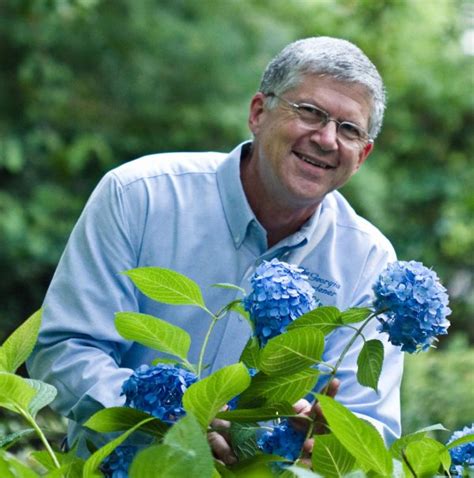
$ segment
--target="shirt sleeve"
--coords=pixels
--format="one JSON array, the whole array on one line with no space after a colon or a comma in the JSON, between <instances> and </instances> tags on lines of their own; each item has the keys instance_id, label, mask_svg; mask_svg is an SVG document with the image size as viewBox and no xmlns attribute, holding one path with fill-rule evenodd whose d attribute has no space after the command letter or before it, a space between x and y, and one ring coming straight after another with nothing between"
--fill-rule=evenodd
<instances>
[{"instance_id":1,"label":"shirt sleeve","mask_svg":"<svg viewBox=\"0 0 474 478\"><path fill-rule=\"evenodd\" d=\"M370 422L381 434L388 445L399 437L401 432L400 415L400 388L403 369L403 354L398 347L393 346L387 340L386 335L377 331L378 321L374 318L364 330L363 334L366 340L377 339L383 343L384 349L384 360L377 391L359 384L357 380L357 358L364 343L362 338L358 338L352 346L341 364L337 376L342 383L336 399L361 418ZM370 307L373 297L372 287L381 272L387 264L396 260L395 252L387 240L387 244L381 251L378 246L369 255L354 294L351 306L356 307ZM335 365L346 345L353 336L355 330L341 326L328 336L323 361Z\"/></svg>"},{"instance_id":2,"label":"shirt sleeve","mask_svg":"<svg viewBox=\"0 0 474 478\"><path fill-rule=\"evenodd\" d=\"M37 345L27 364L30 376L52 384L58 389L58 394L52 406L58 412L77 422L82 422L100 408L122 405L125 400L120 395L122 382L130 376L132 370L120 367L121 359L132 344L118 335L114 325L114 313L118 311L137 310L137 299L131 282L121 272L136 266L138 246L127 220L129 216L122 186L113 173L108 173L99 184L89 200L71 235L46 295L43 307L43 318Z\"/></svg>"}]
</instances>

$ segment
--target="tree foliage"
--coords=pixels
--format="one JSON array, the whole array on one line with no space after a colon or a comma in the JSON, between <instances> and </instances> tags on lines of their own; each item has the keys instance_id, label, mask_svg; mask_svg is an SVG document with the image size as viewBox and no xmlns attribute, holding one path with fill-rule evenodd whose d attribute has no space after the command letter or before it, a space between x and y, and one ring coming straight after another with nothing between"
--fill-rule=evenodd
<instances>
[{"instance_id":1,"label":"tree foliage","mask_svg":"<svg viewBox=\"0 0 474 478\"><path fill-rule=\"evenodd\" d=\"M472 127L474 112L473 58L462 51L459 41L467 25L467 4L457 0L437 0L430 9L423 0L300 0L293 2L278 0L143 0L139 2L96 0L4 0L0 6L0 105L0 263L7 276L0 284L1 318L6 333L39 306L67 238L91 190L106 170L145 153L179 150L228 150L249 136L246 121L249 98L257 88L264 65L287 42L310 34L338 36L354 41L376 62L386 82L389 100L384 129L368 162L345 189L358 211L381 228L394 243L401 259L416 259L433 266L448 285L454 302L453 322L473 335L472 277L474 229L473 217L474 204L470 187L474 174L468 158L473 149Z\"/></svg>"}]
</instances>

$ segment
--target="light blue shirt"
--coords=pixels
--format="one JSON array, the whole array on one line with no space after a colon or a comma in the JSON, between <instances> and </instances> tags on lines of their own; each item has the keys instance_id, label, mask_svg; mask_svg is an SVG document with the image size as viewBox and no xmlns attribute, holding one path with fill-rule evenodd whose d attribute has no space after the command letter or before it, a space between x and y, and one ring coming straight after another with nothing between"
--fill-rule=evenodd
<instances>
[{"instance_id":1,"label":"light blue shirt","mask_svg":"<svg viewBox=\"0 0 474 478\"><path fill-rule=\"evenodd\" d=\"M164 319L187 330L193 339L188 360L196 362L210 320L200 309L187 306L170 306L154 302L137 291L130 280L119 272L138 267L155 266L173 269L190 277L200 285L208 308L215 311L236 297L234 291L210 287L219 282L234 283L249 291L249 279L261 261L275 258L301 265L309 271L317 297L323 304L343 309L370 304L372 285L386 264L395 260L395 253L388 240L372 225L357 215L338 191L328 194L312 218L297 232L268 249L265 231L256 218L247 201L240 179L240 166L241 144L228 155L219 153L177 153L150 155L125 164L109 172L95 189L73 231L45 298L43 320L37 347L28 364L30 376L52 383L59 390L53 408L76 422L82 422L101 407L122 405L121 386L135 368L156 358L157 352L122 338L114 328L114 313L120 311L138 311ZM390 443L400 432L399 390L402 371L402 353L385 341L385 360L378 392L358 385L355 373L359 341L344 361L338 374L342 384L337 399L357 414L373 423ZM251 332L246 321L235 315L219 322L212 335L205 359L211 372L236 362ZM334 364L353 332L342 327L327 337L324 359ZM374 325L365 332L366 337L384 339Z\"/></svg>"}]
</instances>

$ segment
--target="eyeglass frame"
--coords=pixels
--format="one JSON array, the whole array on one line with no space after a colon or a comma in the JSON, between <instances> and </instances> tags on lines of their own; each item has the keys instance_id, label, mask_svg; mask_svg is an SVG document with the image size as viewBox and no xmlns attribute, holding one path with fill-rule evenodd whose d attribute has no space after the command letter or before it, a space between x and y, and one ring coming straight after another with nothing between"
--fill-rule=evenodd
<instances>
[{"instance_id":1,"label":"eyeglass frame","mask_svg":"<svg viewBox=\"0 0 474 478\"><path fill-rule=\"evenodd\" d=\"M272 92L264 94L268 97L274 97L282 101L288 105L301 116L300 110L304 107L309 108L318 112L322 113L325 119L323 121L320 126L315 126L305 122L308 127L317 131L325 127L329 122L333 121L336 125L336 134L338 133L341 125L345 124L349 125L358 131L363 136L359 139L355 138L354 139L336 136L343 142L348 141L352 144L364 144L364 145L373 143L374 141L370 136L368 132L356 124L348 121L340 121L330 116L328 112L321 108L313 104L304 102L300 103L294 103Z\"/></svg>"}]
</instances>

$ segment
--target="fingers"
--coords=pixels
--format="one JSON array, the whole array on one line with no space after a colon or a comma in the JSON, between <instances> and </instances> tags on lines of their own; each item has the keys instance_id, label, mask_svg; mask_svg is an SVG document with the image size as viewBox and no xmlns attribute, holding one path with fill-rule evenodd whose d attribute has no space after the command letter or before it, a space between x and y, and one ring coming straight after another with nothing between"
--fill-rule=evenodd
<instances>
[{"instance_id":1,"label":"fingers","mask_svg":"<svg viewBox=\"0 0 474 478\"><path fill-rule=\"evenodd\" d=\"M314 439L312 438L306 439L303 445L303 451L304 455L308 455L310 456L312 452L314 444Z\"/></svg>"},{"instance_id":2,"label":"fingers","mask_svg":"<svg viewBox=\"0 0 474 478\"><path fill-rule=\"evenodd\" d=\"M230 445L224 437L218 432L213 431L208 433L208 441L210 445L212 451L215 458L219 460L226 465L231 465L237 462L237 459Z\"/></svg>"},{"instance_id":3,"label":"fingers","mask_svg":"<svg viewBox=\"0 0 474 478\"><path fill-rule=\"evenodd\" d=\"M212 422L212 428L217 431L212 431L208 433L208 441L215 458L226 465L230 465L236 463L237 459L230 445L230 437L227 431L230 427L230 421L215 418Z\"/></svg>"},{"instance_id":4,"label":"fingers","mask_svg":"<svg viewBox=\"0 0 474 478\"><path fill-rule=\"evenodd\" d=\"M333 398L335 397L339 390L340 384L340 380L336 378L334 378L325 389L325 395L329 396Z\"/></svg>"},{"instance_id":5,"label":"fingers","mask_svg":"<svg viewBox=\"0 0 474 478\"><path fill-rule=\"evenodd\" d=\"M305 399L299 399L293 406L295 413L304 415L308 415L310 412L312 407L310 403Z\"/></svg>"}]
</instances>

